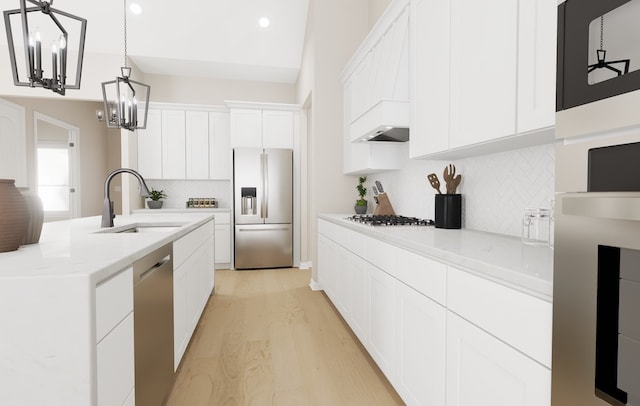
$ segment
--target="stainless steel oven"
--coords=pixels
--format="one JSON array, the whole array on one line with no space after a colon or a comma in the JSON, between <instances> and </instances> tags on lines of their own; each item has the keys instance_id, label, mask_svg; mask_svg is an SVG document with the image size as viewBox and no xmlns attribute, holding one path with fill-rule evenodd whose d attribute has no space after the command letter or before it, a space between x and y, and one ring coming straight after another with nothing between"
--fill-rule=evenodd
<instances>
[{"instance_id":1,"label":"stainless steel oven","mask_svg":"<svg viewBox=\"0 0 640 406\"><path fill-rule=\"evenodd\" d=\"M592 192L588 193L568 193L557 196L554 273L553 350L552 373L552 406L640 405L640 192Z\"/></svg>"}]
</instances>

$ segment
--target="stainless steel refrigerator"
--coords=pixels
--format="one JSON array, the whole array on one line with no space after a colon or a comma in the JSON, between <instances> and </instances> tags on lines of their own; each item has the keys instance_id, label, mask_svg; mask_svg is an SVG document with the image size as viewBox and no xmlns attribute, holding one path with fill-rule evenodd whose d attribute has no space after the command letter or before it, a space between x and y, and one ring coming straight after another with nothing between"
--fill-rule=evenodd
<instances>
[{"instance_id":1,"label":"stainless steel refrigerator","mask_svg":"<svg viewBox=\"0 0 640 406\"><path fill-rule=\"evenodd\" d=\"M288 149L237 148L234 151L234 180L235 246L234 265L236 269L248 269L290 267L293 265L293 232L292 228L293 208L293 151Z\"/></svg>"}]
</instances>

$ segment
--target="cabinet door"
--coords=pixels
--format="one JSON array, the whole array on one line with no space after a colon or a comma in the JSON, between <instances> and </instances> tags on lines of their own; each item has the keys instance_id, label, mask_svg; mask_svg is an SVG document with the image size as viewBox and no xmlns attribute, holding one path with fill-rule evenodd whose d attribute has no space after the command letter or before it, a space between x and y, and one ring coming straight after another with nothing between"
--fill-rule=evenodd
<instances>
[{"instance_id":1,"label":"cabinet door","mask_svg":"<svg viewBox=\"0 0 640 406\"><path fill-rule=\"evenodd\" d=\"M134 332L133 313L131 313L112 330L97 346L97 388L98 406L123 405L134 388L135 381L134 372Z\"/></svg>"},{"instance_id":2,"label":"cabinet door","mask_svg":"<svg viewBox=\"0 0 640 406\"><path fill-rule=\"evenodd\" d=\"M262 146L265 148L293 148L294 132L294 114L292 111L270 110L263 110L262 115Z\"/></svg>"},{"instance_id":3,"label":"cabinet door","mask_svg":"<svg viewBox=\"0 0 640 406\"><path fill-rule=\"evenodd\" d=\"M163 179L185 179L186 174L185 151L185 112L181 110L162 110L162 175Z\"/></svg>"},{"instance_id":4,"label":"cabinet door","mask_svg":"<svg viewBox=\"0 0 640 406\"><path fill-rule=\"evenodd\" d=\"M163 158L162 135L162 113L160 109L149 109L147 119L147 125L145 130L138 130L137 134L138 144L138 172L146 179L162 179L162 162Z\"/></svg>"},{"instance_id":5,"label":"cabinet door","mask_svg":"<svg viewBox=\"0 0 640 406\"><path fill-rule=\"evenodd\" d=\"M452 148L470 145L515 134L516 107L517 45L518 1L510 0L452 0L451 4L452 8L451 31L451 94L452 100L450 146ZM435 63L439 63L437 54Z\"/></svg>"},{"instance_id":6,"label":"cabinet door","mask_svg":"<svg viewBox=\"0 0 640 406\"><path fill-rule=\"evenodd\" d=\"M446 309L403 283L397 281L397 327L393 329L397 331L397 382L395 386L405 402L409 405L437 406L445 404L445 381Z\"/></svg>"},{"instance_id":7,"label":"cabinet door","mask_svg":"<svg viewBox=\"0 0 640 406\"><path fill-rule=\"evenodd\" d=\"M369 265L368 270L370 274L370 291L369 326L370 330L369 339L370 344L369 349L372 357L392 384L395 384L394 380L396 341L396 334L395 330L396 318L395 279L391 276L373 265Z\"/></svg>"},{"instance_id":8,"label":"cabinet door","mask_svg":"<svg viewBox=\"0 0 640 406\"><path fill-rule=\"evenodd\" d=\"M413 158L445 150L449 147L450 119L450 41L451 3L447 1L412 0L410 18L411 39L410 43L411 117L410 156Z\"/></svg>"},{"instance_id":9,"label":"cabinet door","mask_svg":"<svg viewBox=\"0 0 640 406\"><path fill-rule=\"evenodd\" d=\"M548 369L470 323L449 311L447 315L447 349L446 390L447 406L461 406L465 405L484 406L541 406L550 404L550 393L551 373Z\"/></svg>"},{"instance_id":10,"label":"cabinet door","mask_svg":"<svg viewBox=\"0 0 640 406\"><path fill-rule=\"evenodd\" d=\"M202 111L185 111L185 135L186 151L186 179L198 179L205 180L209 178L209 113Z\"/></svg>"},{"instance_id":11,"label":"cabinet door","mask_svg":"<svg viewBox=\"0 0 640 406\"><path fill-rule=\"evenodd\" d=\"M518 63L518 108L517 131L522 132L532 131L553 126L555 122L556 62L556 54L557 30L553 28L557 23L557 0L528 0L519 2Z\"/></svg>"},{"instance_id":12,"label":"cabinet door","mask_svg":"<svg viewBox=\"0 0 640 406\"><path fill-rule=\"evenodd\" d=\"M220 225L216 223L215 230L215 264L230 264L231 260L230 247L230 239L231 241L230 232L230 224L224 224Z\"/></svg>"},{"instance_id":13,"label":"cabinet door","mask_svg":"<svg viewBox=\"0 0 640 406\"><path fill-rule=\"evenodd\" d=\"M349 282L350 308L349 312L350 316L348 321L352 329L363 345L368 346L369 326L370 292L370 277L368 267L371 265L362 259L352 254L349 263L350 271L349 269L350 284Z\"/></svg>"},{"instance_id":14,"label":"cabinet door","mask_svg":"<svg viewBox=\"0 0 640 406\"><path fill-rule=\"evenodd\" d=\"M262 147L262 110L256 109L249 109L235 108L230 110L230 128L231 146L232 148L239 147Z\"/></svg>"},{"instance_id":15,"label":"cabinet door","mask_svg":"<svg viewBox=\"0 0 640 406\"><path fill-rule=\"evenodd\" d=\"M231 152L229 128L229 114L220 112L210 112L209 117L209 178L219 180L230 180L232 167L231 162Z\"/></svg>"}]
</instances>

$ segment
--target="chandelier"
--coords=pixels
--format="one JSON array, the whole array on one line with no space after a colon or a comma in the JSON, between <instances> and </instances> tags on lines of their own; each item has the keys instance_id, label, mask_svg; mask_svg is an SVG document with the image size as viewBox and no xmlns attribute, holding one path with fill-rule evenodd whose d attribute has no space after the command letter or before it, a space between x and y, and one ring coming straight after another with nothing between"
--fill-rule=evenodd
<instances>
[{"instance_id":1,"label":"chandelier","mask_svg":"<svg viewBox=\"0 0 640 406\"><path fill-rule=\"evenodd\" d=\"M58 94L65 95L66 89L79 89L80 85L86 30L86 19L75 16L52 7L54 0L20 0L20 8L4 11L4 17L14 84L18 86L39 87L49 89ZM75 57L75 70L71 64L72 72L68 71L68 60L71 56ZM70 43L69 32L73 33L72 38L77 37L77 42ZM43 57L43 44L46 52L50 53L50 58ZM23 69L26 79L21 79L19 66ZM68 80L69 72L74 76L73 83ZM71 44L73 47L72 52L68 52ZM27 2L33 5L27 8Z\"/></svg>"},{"instance_id":2,"label":"chandelier","mask_svg":"<svg viewBox=\"0 0 640 406\"><path fill-rule=\"evenodd\" d=\"M117 76L115 80L103 82L102 87L104 105L107 127L112 128L120 128L132 131L146 128L147 116L150 90L150 86L131 79L131 67L128 66L127 49L127 11L126 0L124 0L124 65L121 69L121 76ZM142 105L143 113L141 118L139 115L139 109Z\"/></svg>"}]
</instances>

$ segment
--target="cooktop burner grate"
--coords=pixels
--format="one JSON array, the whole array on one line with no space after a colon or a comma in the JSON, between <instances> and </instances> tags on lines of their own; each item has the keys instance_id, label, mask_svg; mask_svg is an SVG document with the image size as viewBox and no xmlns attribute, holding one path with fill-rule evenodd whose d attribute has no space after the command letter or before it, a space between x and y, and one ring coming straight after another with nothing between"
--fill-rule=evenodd
<instances>
[{"instance_id":1,"label":"cooktop burner grate","mask_svg":"<svg viewBox=\"0 0 640 406\"><path fill-rule=\"evenodd\" d=\"M375 226L430 226L434 225L434 220L419 219L415 217L396 216L378 215L354 215L346 218L347 220L363 224Z\"/></svg>"}]
</instances>

